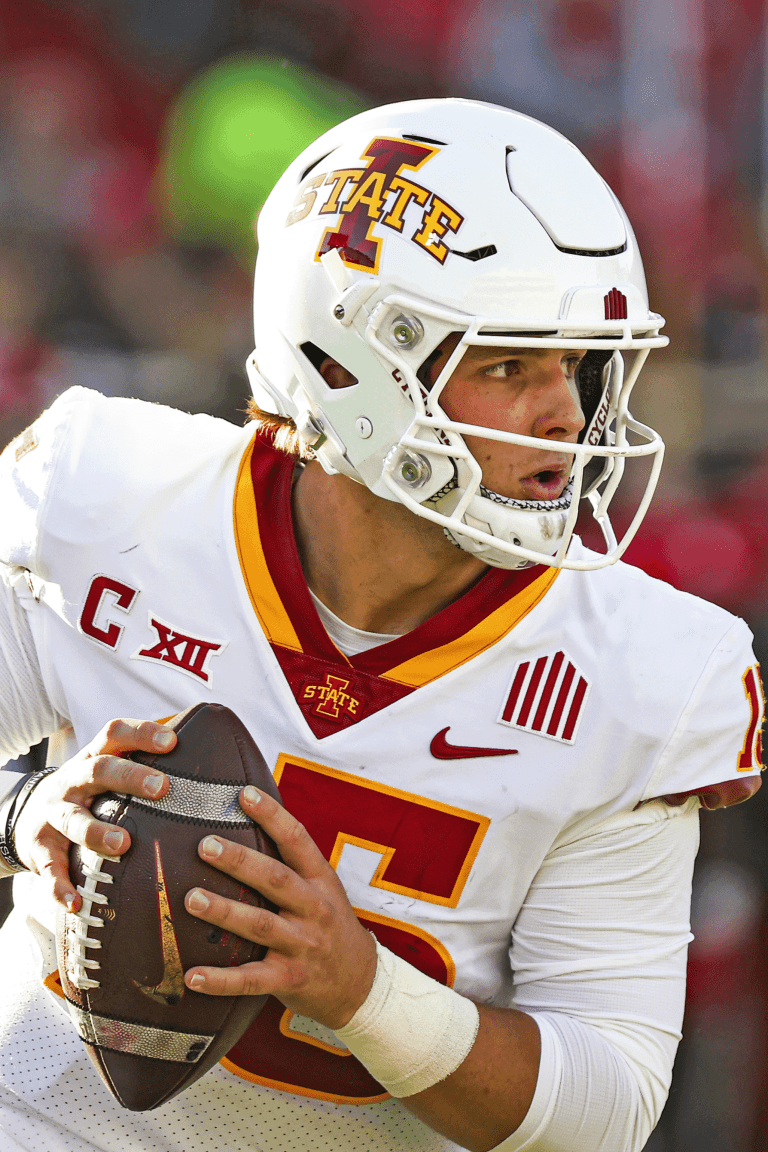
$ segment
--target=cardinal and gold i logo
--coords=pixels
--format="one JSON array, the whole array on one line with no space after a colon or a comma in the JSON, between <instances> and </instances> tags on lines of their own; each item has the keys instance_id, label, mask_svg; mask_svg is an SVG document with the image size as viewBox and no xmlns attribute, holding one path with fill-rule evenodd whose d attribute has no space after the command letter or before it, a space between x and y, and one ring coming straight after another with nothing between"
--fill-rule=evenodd
<instances>
[{"instance_id":1,"label":"cardinal and gold i logo","mask_svg":"<svg viewBox=\"0 0 768 1152\"><path fill-rule=\"evenodd\" d=\"M465 219L458 211L435 193L410 178L410 174L419 170L441 151L439 147L400 138L376 137L361 154L361 165L312 175L301 185L293 208L286 220L287 227L307 217L324 192L325 199L319 208L318 216L338 216L338 220L325 230L316 255L317 260L327 252L336 249L347 266L377 275L383 240L372 234L373 225L378 224L402 234L405 226L404 213L413 203L422 209L420 224L409 239L442 265L450 251L444 240L447 233L456 233Z\"/></svg>"}]
</instances>

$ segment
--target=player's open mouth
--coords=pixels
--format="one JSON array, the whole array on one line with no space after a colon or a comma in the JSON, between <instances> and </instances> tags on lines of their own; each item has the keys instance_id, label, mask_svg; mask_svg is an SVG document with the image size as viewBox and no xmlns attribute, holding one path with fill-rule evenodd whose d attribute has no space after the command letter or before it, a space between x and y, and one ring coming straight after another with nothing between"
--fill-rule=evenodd
<instances>
[{"instance_id":1,"label":"player's open mouth","mask_svg":"<svg viewBox=\"0 0 768 1152\"><path fill-rule=\"evenodd\" d=\"M521 478L519 483L524 492L527 499L551 500L556 499L561 495L568 481L569 467L563 466L558 468L542 469L526 477Z\"/></svg>"}]
</instances>

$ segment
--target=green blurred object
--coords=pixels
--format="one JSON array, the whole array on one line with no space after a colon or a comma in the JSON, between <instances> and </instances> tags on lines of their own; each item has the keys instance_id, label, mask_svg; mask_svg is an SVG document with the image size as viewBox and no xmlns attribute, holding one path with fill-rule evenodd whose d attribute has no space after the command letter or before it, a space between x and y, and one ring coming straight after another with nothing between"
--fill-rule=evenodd
<instances>
[{"instance_id":1,"label":"green blurred object","mask_svg":"<svg viewBox=\"0 0 768 1152\"><path fill-rule=\"evenodd\" d=\"M161 216L171 236L178 241L194 244L218 244L251 261L255 252L254 221L270 189L291 161L316 137L367 106L357 94L289 61L250 55L226 58L195 78L181 94L169 117L158 177Z\"/></svg>"}]
</instances>

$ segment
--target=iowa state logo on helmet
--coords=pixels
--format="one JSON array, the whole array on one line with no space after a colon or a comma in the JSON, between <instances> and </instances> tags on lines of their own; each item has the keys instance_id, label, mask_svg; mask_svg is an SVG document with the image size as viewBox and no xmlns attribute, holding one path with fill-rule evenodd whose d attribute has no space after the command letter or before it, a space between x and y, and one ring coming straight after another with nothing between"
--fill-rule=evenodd
<instances>
[{"instance_id":1,"label":"iowa state logo on helmet","mask_svg":"<svg viewBox=\"0 0 768 1152\"><path fill-rule=\"evenodd\" d=\"M318 209L318 216L338 216L337 220L326 229L316 254L317 260L328 251L338 249L345 264L362 271L377 274L383 241L372 234L373 225L380 224L402 234L405 226L404 213L412 203L422 208L420 223L410 240L442 264L451 251L443 239L447 233L456 233L465 219L458 211L435 193L410 179L405 173L418 171L440 152L439 147L399 138L375 137L361 155L361 165L312 175L301 185L293 208L286 220L287 227L307 217L320 197L324 197Z\"/></svg>"}]
</instances>

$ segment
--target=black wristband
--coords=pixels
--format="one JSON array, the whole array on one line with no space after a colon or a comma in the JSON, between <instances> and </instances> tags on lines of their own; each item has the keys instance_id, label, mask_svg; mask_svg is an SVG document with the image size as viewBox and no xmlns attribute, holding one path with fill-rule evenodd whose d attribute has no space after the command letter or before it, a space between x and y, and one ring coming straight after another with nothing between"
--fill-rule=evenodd
<instances>
[{"instance_id":1,"label":"black wristband","mask_svg":"<svg viewBox=\"0 0 768 1152\"><path fill-rule=\"evenodd\" d=\"M13 872L26 871L26 867L17 856L14 839L15 825L32 791L43 778L57 770L56 766L48 768L22 776L0 803L0 856L5 869Z\"/></svg>"}]
</instances>

